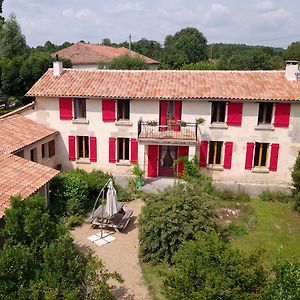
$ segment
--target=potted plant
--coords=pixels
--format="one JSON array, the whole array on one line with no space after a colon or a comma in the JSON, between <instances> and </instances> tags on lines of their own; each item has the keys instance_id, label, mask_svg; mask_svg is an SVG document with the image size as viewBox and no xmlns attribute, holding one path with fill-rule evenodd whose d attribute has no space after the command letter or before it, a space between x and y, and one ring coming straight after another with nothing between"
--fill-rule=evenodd
<instances>
[{"instance_id":1,"label":"potted plant","mask_svg":"<svg viewBox=\"0 0 300 300\"><path fill-rule=\"evenodd\" d=\"M150 120L152 121L147 121L147 125L152 126L157 126L157 124L158 122L154 120Z\"/></svg>"},{"instance_id":2,"label":"potted plant","mask_svg":"<svg viewBox=\"0 0 300 300\"><path fill-rule=\"evenodd\" d=\"M143 185L144 179L144 175L145 173L139 166L137 162L136 165L135 163L132 170L132 174L136 176L136 186L139 190Z\"/></svg>"},{"instance_id":3,"label":"potted plant","mask_svg":"<svg viewBox=\"0 0 300 300\"><path fill-rule=\"evenodd\" d=\"M182 127L186 127L187 123L186 122L182 120L178 120L176 123L176 125Z\"/></svg>"},{"instance_id":4,"label":"potted plant","mask_svg":"<svg viewBox=\"0 0 300 300\"><path fill-rule=\"evenodd\" d=\"M196 119L196 123L199 125L200 125L205 123L205 119L200 117Z\"/></svg>"}]
</instances>

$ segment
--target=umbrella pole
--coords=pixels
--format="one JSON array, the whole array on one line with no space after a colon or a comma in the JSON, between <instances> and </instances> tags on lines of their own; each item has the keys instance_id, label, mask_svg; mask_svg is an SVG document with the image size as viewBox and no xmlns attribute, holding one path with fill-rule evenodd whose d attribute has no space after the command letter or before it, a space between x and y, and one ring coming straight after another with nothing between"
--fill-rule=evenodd
<instances>
[{"instance_id":1,"label":"umbrella pole","mask_svg":"<svg viewBox=\"0 0 300 300\"><path fill-rule=\"evenodd\" d=\"M103 237L103 224L104 208L104 200L103 202L104 198L104 189L103 187L102 199L101 203L102 207L101 218L101 240ZM108 184L112 179L109 179L105 186L105 188Z\"/></svg>"}]
</instances>

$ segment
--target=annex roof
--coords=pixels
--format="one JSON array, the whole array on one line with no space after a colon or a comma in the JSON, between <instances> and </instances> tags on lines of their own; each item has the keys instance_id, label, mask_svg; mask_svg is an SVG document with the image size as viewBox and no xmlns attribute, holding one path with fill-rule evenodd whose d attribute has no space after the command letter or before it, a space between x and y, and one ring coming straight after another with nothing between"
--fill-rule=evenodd
<instances>
[{"instance_id":1,"label":"annex roof","mask_svg":"<svg viewBox=\"0 0 300 300\"><path fill-rule=\"evenodd\" d=\"M35 192L44 185L48 182L56 175L60 172L56 170L33 162L22 158L12 154L2 154L0 157L0 219L4 216L6 210L10 205L10 197L19 195L23 198L26 198Z\"/></svg>"},{"instance_id":2,"label":"annex roof","mask_svg":"<svg viewBox=\"0 0 300 300\"><path fill-rule=\"evenodd\" d=\"M271 100L300 101L300 81L288 81L285 77L284 71L169 71L165 70L155 71L109 70L86 70L64 69L63 74L57 77L53 76L53 70L49 69L35 84L27 93L26 96L63 97L94 97L118 99L180 99L227 99L250 100Z\"/></svg>"},{"instance_id":3,"label":"annex roof","mask_svg":"<svg viewBox=\"0 0 300 300\"><path fill-rule=\"evenodd\" d=\"M87 43L79 42L75 44L53 53L54 57L56 54L60 56L71 60L72 64L97 64L101 61L107 62L111 62L114 58L123 55L128 54L133 57L140 57L144 59L148 64L159 64L159 62L153 59L135 52L123 47L118 48L114 47Z\"/></svg>"},{"instance_id":4,"label":"annex roof","mask_svg":"<svg viewBox=\"0 0 300 300\"><path fill-rule=\"evenodd\" d=\"M42 139L58 132L39 123L17 114L6 117L0 119L0 155L4 153L11 153L23 148Z\"/></svg>"}]
</instances>

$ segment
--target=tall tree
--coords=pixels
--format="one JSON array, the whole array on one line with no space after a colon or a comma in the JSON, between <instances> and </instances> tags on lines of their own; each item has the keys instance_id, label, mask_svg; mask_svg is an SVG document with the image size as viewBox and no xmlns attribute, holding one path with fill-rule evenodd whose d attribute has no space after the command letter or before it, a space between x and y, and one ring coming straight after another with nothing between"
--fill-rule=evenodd
<instances>
[{"instance_id":1,"label":"tall tree","mask_svg":"<svg viewBox=\"0 0 300 300\"><path fill-rule=\"evenodd\" d=\"M20 26L18 23L14 14L11 14L9 18L5 21L2 27L0 34L0 59L11 59L18 55L22 56L26 54L28 50L26 43L25 36L22 34Z\"/></svg>"},{"instance_id":2,"label":"tall tree","mask_svg":"<svg viewBox=\"0 0 300 300\"><path fill-rule=\"evenodd\" d=\"M208 52L207 41L204 35L196 28L188 27L176 32L174 36L170 35L166 37L164 45L163 63L170 68L175 69L181 68L185 64L196 63L200 61L204 61L208 59Z\"/></svg>"},{"instance_id":3,"label":"tall tree","mask_svg":"<svg viewBox=\"0 0 300 300\"><path fill-rule=\"evenodd\" d=\"M0 0L0 23L2 19L2 21L4 21L4 17L1 16L1 15L3 11L2 7L3 9L3 1L5 0Z\"/></svg>"},{"instance_id":4,"label":"tall tree","mask_svg":"<svg viewBox=\"0 0 300 300\"><path fill-rule=\"evenodd\" d=\"M145 70L149 69L149 67L147 63L140 57L134 57L127 55L123 55L121 56L115 57L110 64L106 64L102 62L100 62L98 66L100 69L104 68L115 69L122 70L120 69L127 70Z\"/></svg>"},{"instance_id":5,"label":"tall tree","mask_svg":"<svg viewBox=\"0 0 300 300\"><path fill-rule=\"evenodd\" d=\"M288 47L285 53L285 58L289 60L296 60L300 61L300 41L296 42L294 42L288 46Z\"/></svg>"}]
</instances>

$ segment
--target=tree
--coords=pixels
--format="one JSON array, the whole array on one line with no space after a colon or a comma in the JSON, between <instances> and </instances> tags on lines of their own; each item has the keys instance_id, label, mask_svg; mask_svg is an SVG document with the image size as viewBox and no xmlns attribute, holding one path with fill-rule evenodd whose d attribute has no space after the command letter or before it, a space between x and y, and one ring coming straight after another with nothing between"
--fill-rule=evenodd
<instances>
[{"instance_id":1,"label":"tree","mask_svg":"<svg viewBox=\"0 0 300 300\"><path fill-rule=\"evenodd\" d=\"M138 57L133 57L127 54L128 55L124 55L120 56L114 58L110 64L106 64L104 65L110 69L123 70L145 70L150 69L148 65L141 57L137 56ZM99 68L103 67L103 63L99 62Z\"/></svg>"},{"instance_id":2,"label":"tree","mask_svg":"<svg viewBox=\"0 0 300 300\"><path fill-rule=\"evenodd\" d=\"M0 59L12 59L17 56L24 56L28 52L28 48L26 44L25 36L22 34L21 29L19 25L16 20L16 16L12 13L9 18L5 21L0 32Z\"/></svg>"},{"instance_id":3,"label":"tree","mask_svg":"<svg viewBox=\"0 0 300 300\"><path fill-rule=\"evenodd\" d=\"M3 9L3 1L5 0L0 0L0 24L2 20L3 21L4 21L4 17L1 16L1 15L3 11L2 7Z\"/></svg>"},{"instance_id":4,"label":"tree","mask_svg":"<svg viewBox=\"0 0 300 300\"><path fill-rule=\"evenodd\" d=\"M208 54L207 41L203 34L196 28L188 27L176 32L174 36L168 35L165 40L164 47L164 53L162 59L163 63L167 66L173 69L181 68L185 64L196 63L200 61L204 61L208 59Z\"/></svg>"},{"instance_id":5,"label":"tree","mask_svg":"<svg viewBox=\"0 0 300 300\"><path fill-rule=\"evenodd\" d=\"M230 244L222 239L214 231L206 234L200 234L195 241L185 242L176 255L174 268L166 276L163 287L166 298L171 300L182 299L193 299L197 300L206 299L241 300L263 299L268 273L261 261L259 252L248 255L232 248Z\"/></svg>"},{"instance_id":6,"label":"tree","mask_svg":"<svg viewBox=\"0 0 300 300\"><path fill-rule=\"evenodd\" d=\"M101 45L110 46L112 45L110 44L112 44L110 39L108 38L103 38L101 44Z\"/></svg>"},{"instance_id":7,"label":"tree","mask_svg":"<svg viewBox=\"0 0 300 300\"><path fill-rule=\"evenodd\" d=\"M285 53L285 56L286 60L296 60L300 61L300 41L296 42L294 42L289 45Z\"/></svg>"},{"instance_id":8,"label":"tree","mask_svg":"<svg viewBox=\"0 0 300 300\"><path fill-rule=\"evenodd\" d=\"M151 58L158 59L160 58L162 50L160 43L156 41L152 40L148 40L144 38L141 39L141 40L132 43L132 50L136 51L138 53L146 56Z\"/></svg>"}]
</instances>

